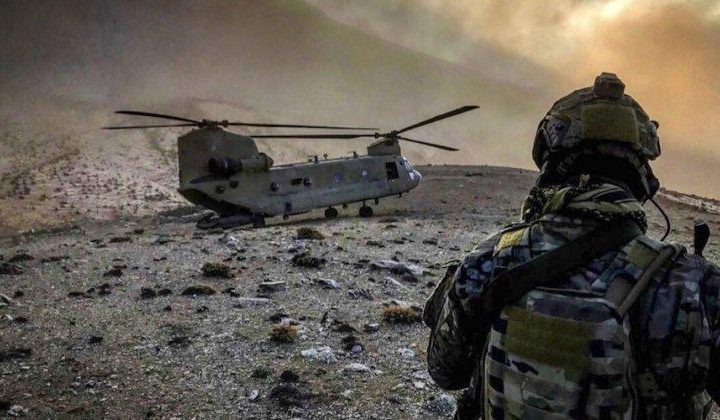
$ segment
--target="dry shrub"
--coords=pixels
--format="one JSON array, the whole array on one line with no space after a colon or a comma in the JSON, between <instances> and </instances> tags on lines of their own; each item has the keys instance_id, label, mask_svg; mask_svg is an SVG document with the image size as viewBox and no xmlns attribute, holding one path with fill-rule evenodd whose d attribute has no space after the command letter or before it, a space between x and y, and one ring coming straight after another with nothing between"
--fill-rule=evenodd
<instances>
[{"instance_id":1,"label":"dry shrub","mask_svg":"<svg viewBox=\"0 0 720 420\"><path fill-rule=\"evenodd\" d=\"M316 240L320 240L324 239L324 235L316 229L309 227L301 227L297 229L296 239Z\"/></svg>"},{"instance_id":2,"label":"dry shrub","mask_svg":"<svg viewBox=\"0 0 720 420\"><path fill-rule=\"evenodd\" d=\"M392 305L387 307L383 311L383 318L385 322L394 323L403 323L408 324L418 322L421 320L421 312L409 306Z\"/></svg>"},{"instance_id":3,"label":"dry shrub","mask_svg":"<svg viewBox=\"0 0 720 420\"><path fill-rule=\"evenodd\" d=\"M202 270L204 275L208 277L231 278L231 268L229 265L219 262L208 262L203 265Z\"/></svg>"},{"instance_id":4,"label":"dry shrub","mask_svg":"<svg viewBox=\"0 0 720 420\"><path fill-rule=\"evenodd\" d=\"M297 337L298 333L298 327L293 325L283 325L277 325L272 328L270 335L271 340L280 343L291 343L295 341Z\"/></svg>"}]
</instances>

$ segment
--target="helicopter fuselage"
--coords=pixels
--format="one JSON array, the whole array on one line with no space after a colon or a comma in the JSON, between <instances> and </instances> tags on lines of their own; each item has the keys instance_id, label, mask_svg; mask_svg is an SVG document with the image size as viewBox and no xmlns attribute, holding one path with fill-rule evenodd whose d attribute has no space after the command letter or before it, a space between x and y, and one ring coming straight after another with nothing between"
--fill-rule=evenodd
<instances>
[{"instance_id":1,"label":"helicopter fuselage","mask_svg":"<svg viewBox=\"0 0 720 420\"><path fill-rule=\"evenodd\" d=\"M249 137L214 129L200 129L179 138L179 156L181 167L198 169L186 174L181 172L179 192L190 201L215 211L221 216L241 215L267 217L282 215L287 216L306 212L316 209L367 201L400 194L409 191L418 185L422 177L401 154L397 141L380 141L368 147L369 154L332 159L312 159L307 162L272 166L272 159L257 151L254 141Z\"/></svg>"}]
</instances>

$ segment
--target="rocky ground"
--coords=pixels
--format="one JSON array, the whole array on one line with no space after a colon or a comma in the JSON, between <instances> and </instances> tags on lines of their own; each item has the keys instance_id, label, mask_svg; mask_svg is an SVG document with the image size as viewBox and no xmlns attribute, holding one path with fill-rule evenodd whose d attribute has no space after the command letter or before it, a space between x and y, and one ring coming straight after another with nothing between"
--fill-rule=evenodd
<instances>
[{"instance_id":1,"label":"rocky ground","mask_svg":"<svg viewBox=\"0 0 720 420\"><path fill-rule=\"evenodd\" d=\"M402 198L382 200L373 219L357 219L355 206L343 211L338 219L324 220L320 211L288 221L271 220L267 228L208 232L195 230L198 209L183 206L161 214L121 222L81 223L70 229L4 238L0 251L0 414L36 417L77 417L404 418L449 417L454 409L454 396L437 388L427 374L425 363L427 331L417 320L417 311L442 275L444 262L460 257L490 232L517 218L519 204L534 180L534 172L508 168L435 166L419 169L425 175L422 185ZM714 233L720 231L720 219L711 206L696 206L681 195L665 193L659 199L673 220L672 240L691 245L693 220L700 218L708 221ZM651 234L658 237L665 227L657 211L649 207ZM718 242L713 237L705 255L718 263Z\"/></svg>"}]
</instances>

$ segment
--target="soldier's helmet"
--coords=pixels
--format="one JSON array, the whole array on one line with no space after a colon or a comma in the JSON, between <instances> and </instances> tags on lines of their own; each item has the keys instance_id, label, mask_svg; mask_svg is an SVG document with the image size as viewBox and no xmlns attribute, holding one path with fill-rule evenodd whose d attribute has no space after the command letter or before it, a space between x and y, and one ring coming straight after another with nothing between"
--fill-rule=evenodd
<instances>
[{"instance_id":1,"label":"soldier's helmet","mask_svg":"<svg viewBox=\"0 0 720 420\"><path fill-rule=\"evenodd\" d=\"M556 183L573 176L585 173L593 174L621 182L628 186L638 199L645 200L652 197L660 186L653 174L648 162L658 157L661 152L657 131L658 123L651 120L641 107L631 96L624 94L625 84L614 73L603 73L596 78L593 86L577 90L557 101L541 121L538 128L533 149L533 158L541 172L540 183Z\"/></svg>"}]
</instances>

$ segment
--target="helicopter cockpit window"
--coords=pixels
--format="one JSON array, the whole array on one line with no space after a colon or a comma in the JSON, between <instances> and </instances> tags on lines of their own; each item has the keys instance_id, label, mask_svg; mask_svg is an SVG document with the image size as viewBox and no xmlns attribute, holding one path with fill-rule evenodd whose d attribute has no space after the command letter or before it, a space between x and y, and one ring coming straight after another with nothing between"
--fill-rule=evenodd
<instances>
[{"instance_id":1,"label":"helicopter cockpit window","mask_svg":"<svg viewBox=\"0 0 720 420\"><path fill-rule=\"evenodd\" d=\"M386 165L387 177L389 180L398 179L399 175L397 165L395 162L387 162Z\"/></svg>"},{"instance_id":2,"label":"helicopter cockpit window","mask_svg":"<svg viewBox=\"0 0 720 420\"><path fill-rule=\"evenodd\" d=\"M407 159L403 159L402 162L403 165L408 172L412 172L413 170L412 166L411 165Z\"/></svg>"}]
</instances>

